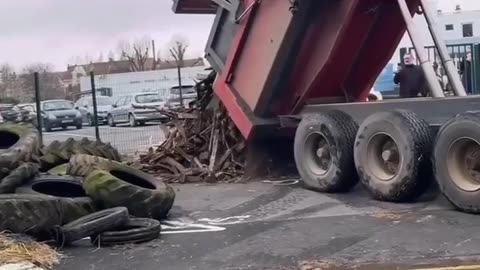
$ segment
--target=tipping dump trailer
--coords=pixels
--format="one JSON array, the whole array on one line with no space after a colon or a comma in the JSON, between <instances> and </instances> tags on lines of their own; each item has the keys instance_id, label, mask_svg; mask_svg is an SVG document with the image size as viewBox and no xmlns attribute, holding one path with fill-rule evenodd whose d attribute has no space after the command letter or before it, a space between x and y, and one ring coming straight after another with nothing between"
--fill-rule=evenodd
<instances>
[{"instance_id":1,"label":"tipping dump trailer","mask_svg":"<svg viewBox=\"0 0 480 270\"><path fill-rule=\"evenodd\" d=\"M436 27L435 19L425 0L175 0L173 9L177 13L216 14L206 49L206 58L218 73L214 86L214 91L228 111L230 116L245 138L251 139L279 132L280 128L295 128L294 152L296 165L306 187L322 192L347 192L360 181L374 199L393 202L410 201L420 196L435 178L441 190L458 210L480 214L480 96L467 96ZM409 33L424 72L430 93L429 97L366 102L372 85L393 54L406 31ZM447 98L435 77L433 66L426 58L420 35L412 18L415 14L424 15L455 95Z\"/></svg>"}]
</instances>

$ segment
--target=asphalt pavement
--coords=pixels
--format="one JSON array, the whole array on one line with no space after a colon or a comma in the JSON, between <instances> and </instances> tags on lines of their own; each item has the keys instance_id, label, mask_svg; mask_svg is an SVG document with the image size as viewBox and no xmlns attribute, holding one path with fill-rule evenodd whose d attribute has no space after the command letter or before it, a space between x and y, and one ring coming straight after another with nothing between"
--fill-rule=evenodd
<instances>
[{"instance_id":1,"label":"asphalt pavement","mask_svg":"<svg viewBox=\"0 0 480 270\"><path fill-rule=\"evenodd\" d=\"M416 203L404 204L385 203L371 200L360 186L348 194L321 194L303 189L298 184L290 186L279 186L258 181L244 184L194 185L175 185L177 197L169 219L163 223L161 238L145 244L107 248L92 247L87 239L63 251L67 256L57 269L74 270L140 269L145 270L233 270L248 269L291 270L296 269L309 270L332 269L433 269L437 270L456 269L479 269L480 236L478 232L480 217L455 211L447 201L434 188Z\"/></svg>"},{"instance_id":2,"label":"asphalt pavement","mask_svg":"<svg viewBox=\"0 0 480 270\"><path fill-rule=\"evenodd\" d=\"M159 124L148 124L144 126L132 127L126 125L111 127L105 125L99 126L100 139L106 143L110 143L119 150L120 153L124 155L131 156L144 152L150 147L158 145L165 139L164 133ZM95 127L85 126L83 128L78 130L74 127L70 127L65 130L59 129L55 129L51 132L43 132L44 140L44 144L47 145L54 140L64 141L70 138L76 139L87 138L95 141Z\"/></svg>"}]
</instances>

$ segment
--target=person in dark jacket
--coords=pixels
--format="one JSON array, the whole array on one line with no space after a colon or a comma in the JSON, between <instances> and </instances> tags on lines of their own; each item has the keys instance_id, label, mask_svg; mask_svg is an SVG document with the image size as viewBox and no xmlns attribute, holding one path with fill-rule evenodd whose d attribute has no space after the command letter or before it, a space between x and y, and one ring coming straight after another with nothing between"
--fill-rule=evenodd
<instances>
[{"instance_id":1,"label":"person in dark jacket","mask_svg":"<svg viewBox=\"0 0 480 270\"><path fill-rule=\"evenodd\" d=\"M404 62L405 66L396 73L394 77L394 84L400 84L400 98L412 98L427 95L426 88L426 81L424 73L420 66L415 65L415 57L411 54L406 54L404 57Z\"/></svg>"}]
</instances>

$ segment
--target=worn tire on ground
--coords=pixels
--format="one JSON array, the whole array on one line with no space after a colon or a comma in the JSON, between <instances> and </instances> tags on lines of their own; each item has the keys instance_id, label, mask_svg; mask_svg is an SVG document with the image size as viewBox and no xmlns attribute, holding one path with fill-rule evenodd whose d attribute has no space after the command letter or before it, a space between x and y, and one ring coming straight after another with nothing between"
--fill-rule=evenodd
<instances>
[{"instance_id":1,"label":"worn tire on ground","mask_svg":"<svg viewBox=\"0 0 480 270\"><path fill-rule=\"evenodd\" d=\"M109 160L101 157L91 155L79 154L71 157L67 167L67 174L70 175L85 177L90 173L97 168L102 168L102 164L110 162Z\"/></svg>"},{"instance_id":2,"label":"worn tire on ground","mask_svg":"<svg viewBox=\"0 0 480 270\"><path fill-rule=\"evenodd\" d=\"M0 181L0 194L13 193L15 192L15 189L23 185L34 178L38 174L39 170L38 165L33 163L24 163L12 171L10 174Z\"/></svg>"},{"instance_id":3,"label":"worn tire on ground","mask_svg":"<svg viewBox=\"0 0 480 270\"><path fill-rule=\"evenodd\" d=\"M161 228L160 222L154 219L142 218L131 218L126 224L117 228L113 230L104 232L98 235L91 236L91 240L93 244L100 246L109 246L140 243L150 241L158 238L160 234Z\"/></svg>"},{"instance_id":4,"label":"worn tire on ground","mask_svg":"<svg viewBox=\"0 0 480 270\"><path fill-rule=\"evenodd\" d=\"M324 192L344 192L348 191L357 184L358 180L354 167L353 154L353 145L357 129L357 125L349 115L339 111L331 111L326 113L306 115L300 123L297 129L295 137L294 148L295 161L301 177L306 188ZM330 162L326 165L319 165L316 158L318 145L315 143L317 139L324 142L329 150Z\"/></svg>"},{"instance_id":5,"label":"worn tire on ground","mask_svg":"<svg viewBox=\"0 0 480 270\"><path fill-rule=\"evenodd\" d=\"M6 176L11 171L19 166L22 162L38 162L39 144L38 132L31 124L20 124L6 123L4 124L0 124L0 179Z\"/></svg>"},{"instance_id":6,"label":"worn tire on ground","mask_svg":"<svg viewBox=\"0 0 480 270\"><path fill-rule=\"evenodd\" d=\"M0 230L3 231L7 230L13 233L23 233L42 238L48 235L55 226L61 225L64 212L63 204L61 203L59 199L49 196L43 196L24 194L2 194L0 197Z\"/></svg>"},{"instance_id":7,"label":"worn tire on ground","mask_svg":"<svg viewBox=\"0 0 480 270\"><path fill-rule=\"evenodd\" d=\"M61 164L68 163L70 159L73 155L80 154L84 154L97 156L116 161L121 161L121 156L115 148L109 144L105 144L100 142L92 141L85 138L79 141L74 140L70 138L64 142L59 142L55 141L43 150L44 153L42 157L40 158L42 166L42 171L47 171Z\"/></svg>"},{"instance_id":8,"label":"worn tire on ground","mask_svg":"<svg viewBox=\"0 0 480 270\"><path fill-rule=\"evenodd\" d=\"M428 124L422 119L412 112L400 110L375 113L366 119L360 126L356 139L354 152L356 168L362 183L374 199L382 201L400 202L413 200L422 194L429 186L432 175L430 157L432 150L432 133ZM381 148L392 142L396 145L395 156L395 165L394 169L389 169L383 159L383 154L386 150Z\"/></svg>"},{"instance_id":9,"label":"worn tire on ground","mask_svg":"<svg viewBox=\"0 0 480 270\"><path fill-rule=\"evenodd\" d=\"M467 168L469 162L468 158L471 157L476 163L479 159L478 145L480 141L480 112L468 112L460 114L445 123L438 133L434 144L433 159L433 168L435 177L441 191L446 197L458 210L469 213L480 214L480 186L477 179L478 173L476 168ZM468 143L463 146L457 143ZM465 151L464 153L459 151Z\"/></svg>"},{"instance_id":10,"label":"worn tire on ground","mask_svg":"<svg viewBox=\"0 0 480 270\"><path fill-rule=\"evenodd\" d=\"M175 193L173 189L162 181L152 176L141 171L120 163L114 162L108 162L101 165L99 170L95 170L86 177L84 184L84 188L88 195L93 199L101 206L106 208L111 207L123 206L127 207L130 213L137 217L152 218L160 220L166 217L172 206L175 198Z\"/></svg>"},{"instance_id":11,"label":"worn tire on ground","mask_svg":"<svg viewBox=\"0 0 480 270\"><path fill-rule=\"evenodd\" d=\"M95 212L96 207L92 199L88 197L82 187L81 181L76 178L66 176L62 176L42 175L44 176L37 177L27 184L16 189L16 193L23 194L31 194L43 196L52 196L59 199L64 206L65 211L62 224L65 224L89 214Z\"/></svg>"},{"instance_id":12,"label":"worn tire on ground","mask_svg":"<svg viewBox=\"0 0 480 270\"><path fill-rule=\"evenodd\" d=\"M64 163L64 164L59 165L49 170L48 169L48 173L53 175L62 176L68 175L67 173L68 163Z\"/></svg>"},{"instance_id":13,"label":"worn tire on ground","mask_svg":"<svg viewBox=\"0 0 480 270\"><path fill-rule=\"evenodd\" d=\"M129 215L128 210L124 207L117 207L115 208L107 209L94 213L88 215L67 224L61 227L56 227L56 241L60 244L68 244L73 242L93 235L97 235L101 233L121 226L127 223L129 219Z\"/></svg>"}]
</instances>

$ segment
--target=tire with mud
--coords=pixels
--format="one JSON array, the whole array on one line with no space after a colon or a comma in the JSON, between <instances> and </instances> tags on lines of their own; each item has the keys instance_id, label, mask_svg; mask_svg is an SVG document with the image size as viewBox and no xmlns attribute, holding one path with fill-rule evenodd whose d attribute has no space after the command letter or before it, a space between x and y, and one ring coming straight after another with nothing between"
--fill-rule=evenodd
<instances>
[{"instance_id":1,"label":"tire with mud","mask_svg":"<svg viewBox=\"0 0 480 270\"><path fill-rule=\"evenodd\" d=\"M102 164L111 162L108 159L96 156L82 154L78 154L71 157L67 167L66 172L69 175L75 176L86 177L90 173L97 168L102 168Z\"/></svg>"},{"instance_id":2,"label":"tire with mud","mask_svg":"<svg viewBox=\"0 0 480 270\"><path fill-rule=\"evenodd\" d=\"M15 189L25 184L32 179L38 174L39 170L38 165L33 163L24 163L11 172L8 176L1 180L0 185L0 194L14 193Z\"/></svg>"},{"instance_id":3,"label":"tire with mud","mask_svg":"<svg viewBox=\"0 0 480 270\"><path fill-rule=\"evenodd\" d=\"M40 196L51 196L59 199L64 206L65 211L63 221L62 219L62 224L68 223L96 211L96 207L93 201L88 197L83 189L80 181L76 178L64 176L57 176L45 175L43 176L37 177L27 184L16 189L16 193L21 194L32 194Z\"/></svg>"},{"instance_id":4,"label":"tire with mud","mask_svg":"<svg viewBox=\"0 0 480 270\"><path fill-rule=\"evenodd\" d=\"M44 155L40 158L42 167L42 171L47 171L57 166L68 162L73 155L80 154L84 154L97 156L116 161L121 161L121 157L117 150L112 145L89 140L85 138L79 141L70 138L64 142L55 141L43 150Z\"/></svg>"},{"instance_id":5,"label":"tire with mud","mask_svg":"<svg viewBox=\"0 0 480 270\"><path fill-rule=\"evenodd\" d=\"M468 112L460 114L445 123L438 133L434 144L433 159L435 177L440 189L445 196L458 210L469 213L480 214L480 174L479 170L480 154L480 111Z\"/></svg>"},{"instance_id":6,"label":"tire with mud","mask_svg":"<svg viewBox=\"0 0 480 270\"><path fill-rule=\"evenodd\" d=\"M172 206L175 199L175 191L169 186L162 181L150 175L138 170L117 162L108 162L100 165L98 170L93 171L87 176L83 185L86 192L90 197L102 207L107 208L112 207L123 206L127 207L130 213L136 217L151 218L160 220L166 217Z\"/></svg>"},{"instance_id":7,"label":"tire with mud","mask_svg":"<svg viewBox=\"0 0 480 270\"><path fill-rule=\"evenodd\" d=\"M62 222L64 211L63 205L58 198L47 196L42 196L26 194L2 194L0 197L0 231L9 231L13 233L23 233L42 238L46 237L54 227L60 225Z\"/></svg>"},{"instance_id":8,"label":"tire with mud","mask_svg":"<svg viewBox=\"0 0 480 270\"><path fill-rule=\"evenodd\" d=\"M20 124L7 123L3 124L0 124L0 179L6 176L9 172L18 167L21 163L28 162L38 162L39 146L39 139L37 130L31 124Z\"/></svg>"},{"instance_id":9,"label":"tire with mud","mask_svg":"<svg viewBox=\"0 0 480 270\"><path fill-rule=\"evenodd\" d=\"M98 235L91 236L91 241L94 245L99 246L111 246L129 244L134 244L146 242L156 239L160 236L161 226L160 222L154 219L142 218L130 218L128 222L124 225L102 233Z\"/></svg>"},{"instance_id":10,"label":"tire with mud","mask_svg":"<svg viewBox=\"0 0 480 270\"><path fill-rule=\"evenodd\" d=\"M68 163L64 163L64 164L59 165L49 170L48 169L48 173L53 175L62 176L68 175L67 173Z\"/></svg>"},{"instance_id":11,"label":"tire with mud","mask_svg":"<svg viewBox=\"0 0 480 270\"><path fill-rule=\"evenodd\" d=\"M354 151L356 168L362 183L374 199L382 201L401 202L414 200L428 188L432 175L430 157L432 150L432 142L433 136L428 124L414 113L409 111L397 110L395 111L375 113L366 119L360 126L356 139Z\"/></svg>"},{"instance_id":12,"label":"tire with mud","mask_svg":"<svg viewBox=\"0 0 480 270\"><path fill-rule=\"evenodd\" d=\"M295 161L300 175L306 188L323 192L347 192L357 184L358 180L354 167L353 152L353 145L357 129L357 125L349 115L339 111L331 111L326 113L306 115L300 123L297 129L295 137L294 148Z\"/></svg>"}]
</instances>

